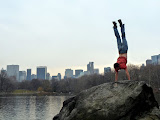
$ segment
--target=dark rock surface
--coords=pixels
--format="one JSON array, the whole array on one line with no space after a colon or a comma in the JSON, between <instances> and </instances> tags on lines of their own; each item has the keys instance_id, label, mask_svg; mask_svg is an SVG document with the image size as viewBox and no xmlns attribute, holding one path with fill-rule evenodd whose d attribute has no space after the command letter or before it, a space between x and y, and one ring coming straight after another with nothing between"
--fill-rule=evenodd
<instances>
[{"instance_id":1,"label":"dark rock surface","mask_svg":"<svg viewBox=\"0 0 160 120\"><path fill-rule=\"evenodd\" d=\"M64 101L63 106L59 114L54 117L53 120L160 120L160 112L158 108L158 104L155 99L153 93L152 88L147 86L145 82L141 81L119 81L116 87L115 83L106 83L89 89L81 92L81 93L76 96Z\"/></svg>"}]
</instances>

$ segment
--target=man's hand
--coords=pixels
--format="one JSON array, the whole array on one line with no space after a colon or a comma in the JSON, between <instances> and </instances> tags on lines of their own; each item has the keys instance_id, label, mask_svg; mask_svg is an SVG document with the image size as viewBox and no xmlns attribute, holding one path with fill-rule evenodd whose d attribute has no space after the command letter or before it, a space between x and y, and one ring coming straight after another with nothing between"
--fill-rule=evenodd
<instances>
[{"instance_id":1,"label":"man's hand","mask_svg":"<svg viewBox=\"0 0 160 120\"><path fill-rule=\"evenodd\" d=\"M118 72L116 70L115 77L115 82L117 82L118 78Z\"/></svg>"}]
</instances>

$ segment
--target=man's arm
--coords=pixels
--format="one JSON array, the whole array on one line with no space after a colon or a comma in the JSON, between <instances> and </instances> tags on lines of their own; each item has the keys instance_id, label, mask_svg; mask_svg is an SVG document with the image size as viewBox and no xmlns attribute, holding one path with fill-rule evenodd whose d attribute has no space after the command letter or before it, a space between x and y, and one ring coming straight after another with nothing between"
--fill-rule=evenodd
<instances>
[{"instance_id":1,"label":"man's arm","mask_svg":"<svg viewBox=\"0 0 160 120\"><path fill-rule=\"evenodd\" d=\"M116 70L115 77L115 82L117 82L118 78L118 72Z\"/></svg>"},{"instance_id":2,"label":"man's arm","mask_svg":"<svg viewBox=\"0 0 160 120\"><path fill-rule=\"evenodd\" d=\"M128 80L130 80L130 76L127 68L125 69Z\"/></svg>"}]
</instances>

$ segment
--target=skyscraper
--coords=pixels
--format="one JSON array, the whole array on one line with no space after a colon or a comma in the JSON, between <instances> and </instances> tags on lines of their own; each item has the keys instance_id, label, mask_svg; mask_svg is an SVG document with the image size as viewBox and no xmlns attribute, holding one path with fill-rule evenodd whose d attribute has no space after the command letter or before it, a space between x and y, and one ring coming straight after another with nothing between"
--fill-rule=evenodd
<instances>
[{"instance_id":1,"label":"skyscraper","mask_svg":"<svg viewBox=\"0 0 160 120\"><path fill-rule=\"evenodd\" d=\"M155 56L151 56L153 66L154 65L158 65L158 55L153 55Z\"/></svg>"},{"instance_id":2,"label":"skyscraper","mask_svg":"<svg viewBox=\"0 0 160 120\"><path fill-rule=\"evenodd\" d=\"M26 80L26 71L19 71L19 82L23 82L21 81Z\"/></svg>"},{"instance_id":3,"label":"skyscraper","mask_svg":"<svg viewBox=\"0 0 160 120\"><path fill-rule=\"evenodd\" d=\"M50 73L47 73L46 75L46 79L49 80L50 80Z\"/></svg>"},{"instance_id":4,"label":"skyscraper","mask_svg":"<svg viewBox=\"0 0 160 120\"><path fill-rule=\"evenodd\" d=\"M104 74L110 72L111 72L111 68L110 67L106 67L105 69L104 67Z\"/></svg>"},{"instance_id":5,"label":"skyscraper","mask_svg":"<svg viewBox=\"0 0 160 120\"><path fill-rule=\"evenodd\" d=\"M65 72L65 76L68 78L72 78L73 76L73 70L69 69L66 69Z\"/></svg>"},{"instance_id":6,"label":"skyscraper","mask_svg":"<svg viewBox=\"0 0 160 120\"><path fill-rule=\"evenodd\" d=\"M27 80L31 80L31 69L27 69Z\"/></svg>"},{"instance_id":7,"label":"skyscraper","mask_svg":"<svg viewBox=\"0 0 160 120\"><path fill-rule=\"evenodd\" d=\"M152 60L151 59L147 59L146 62L146 66L151 65L152 65Z\"/></svg>"},{"instance_id":8,"label":"skyscraper","mask_svg":"<svg viewBox=\"0 0 160 120\"><path fill-rule=\"evenodd\" d=\"M61 75L62 74L58 73L57 78L59 80L61 80Z\"/></svg>"},{"instance_id":9,"label":"skyscraper","mask_svg":"<svg viewBox=\"0 0 160 120\"><path fill-rule=\"evenodd\" d=\"M142 71L145 67L145 65L143 63L140 68Z\"/></svg>"},{"instance_id":10,"label":"skyscraper","mask_svg":"<svg viewBox=\"0 0 160 120\"><path fill-rule=\"evenodd\" d=\"M57 76L52 76L52 80L57 80L58 79Z\"/></svg>"},{"instance_id":11,"label":"skyscraper","mask_svg":"<svg viewBox=\"0 0 160 120\"><path fill-rule=\"evenodd\" d=\"M94 62L89 62L89 64L87 64L87 70L89 74L94 74Z\"/></svg>"},{"instance_id":12,"label":"skyscraper","mask_svg":"<svg viewBox=\"0 0 160 120\"><path fill-rule=\"evenodd\" d=\"M158 65L160 65L160 53L158 56Z\"/></svg>"},{"instance_id":13,"label":"skyscraper","mask_svg":"<svg viewBox=\"0 0 160 120\"><path fill-rule=\"evenodd\" d=\"M83 70L81 69L77 69L79 70L75 70L75 77L79 77L80 75L81 72L82 74Z\"/></svg>"},{"instance_id":14,"label":"skyscraper","mask_svg":"<svg viewBox=\"0 0 160 120\"><path fill-rule=\"evenodd\" d=\"M94 69L94 74L99 74L99 69L97 68L98 69Z\"/></svg>"},{"instance_id":15,"label":"skyscraper","mask_svg":"<svg viewBox=\"0 0 160 120\"><path fill-rule=\"evenodd\" d=\"M7 65L7 75L10 77L15 77L18 82L19 80L19 65Z\"/></svg>"},{"instance_id":16,"label":"skyscraper","mask_svg":"<svg viewBox=\"0 0 160 120\"><path fill-rule=\"evenodd\" d=\"M38 67L37 68L37 79L41 79L46 80L47 68L46 66L40 66Z\"/></svg>"}]
</instances>

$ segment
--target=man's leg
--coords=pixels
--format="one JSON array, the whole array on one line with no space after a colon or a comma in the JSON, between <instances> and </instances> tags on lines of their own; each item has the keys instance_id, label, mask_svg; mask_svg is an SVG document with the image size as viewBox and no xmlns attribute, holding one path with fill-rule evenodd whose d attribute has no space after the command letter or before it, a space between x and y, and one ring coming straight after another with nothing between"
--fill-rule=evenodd
<instances>
[{"instance_id":1,"label":"man's leg","mask_svg":"<svg viewBox=\"0 0 160 120\"><path fill-rule=\"evenodd\" d=\"M122 39L123 44L122 42L123 50L126 51L128 50L128 46L125 35L125 28L123 23L122 25L122 21L119 19L118 21L120 25L121 29Z\"/></svg>"},{"instance_id":2,"label":"man's leg","mask_svg":"<svg viewBox=\"0 0 160 120\"><path fill-rule=\"evenodd\" d=\"M122 38L123 44L122 42L123 46L122 44L123 47L123 50L127 52L128 50L128 44L125 36L125 32L124 23L121 27Z\"/></svg>"},{"instance_id":3,"label":"man's leg","mask_svg":"<svg viewBox=\"0 0 160 120\"><path fill-rule=\"evenodd\" d=\"M128 46L125 35L125 32L124 23L121 27L122 39L123 43Z\"/></svg>"},{"instance_id":4,"label":"man's leg","mask_svg":"<svg viewBox=\"0 0 160 120\"><path fill-rule=\"evenodd\" d=\"M114 26L113 27L115 35L117 39L117 44L119 52L120 50L122 45L121 40L117 27L116 22L113 22Z\"/></svg>"}]
</instances>

